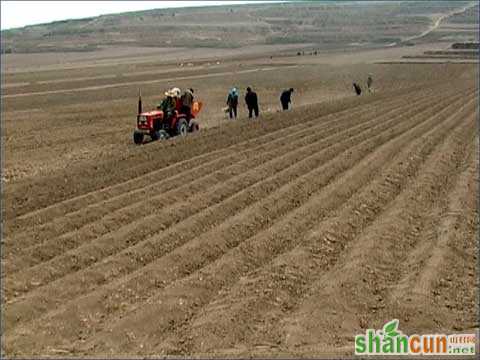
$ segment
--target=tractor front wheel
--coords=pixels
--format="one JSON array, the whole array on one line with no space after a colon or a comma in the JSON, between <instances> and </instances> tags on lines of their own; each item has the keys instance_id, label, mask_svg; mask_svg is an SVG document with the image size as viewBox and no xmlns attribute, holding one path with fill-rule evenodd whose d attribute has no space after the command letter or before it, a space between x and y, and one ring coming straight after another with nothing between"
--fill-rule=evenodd
<instances>
[{"instance_id":1,"label":"tractor front wheel","mask_svg":"<svg viewBox=\"0 0 480 360\"><path fill-rule=\"evenodd\" d=\"M188 129L188 125L186 120L184 119L179 119L176 125L177 135L184 137L187 135Z\"/></svg>"},{"instance_id":2,"label":"tractor front wheel","mask_svg":"<svg viewBox=\"0 0 480 360\"><path fill-rule=\"evenodd\" d=\"M143 133L136 131L135 131L133 135L133 137L134 143L138 145L143 143L144 135Z\"/></svg>"},{"instance_id":3,"label":"tractor front wheel","mask_svg":"<svg viewBox=\"0 0 480 360\"><path fill-rule=\"evenodd\" d=\"M199 131L200 127L199 129L199 124L195 121L191 121L190 126L190 127L189 131L193 133Z\"/></svg>"}]
</instances>

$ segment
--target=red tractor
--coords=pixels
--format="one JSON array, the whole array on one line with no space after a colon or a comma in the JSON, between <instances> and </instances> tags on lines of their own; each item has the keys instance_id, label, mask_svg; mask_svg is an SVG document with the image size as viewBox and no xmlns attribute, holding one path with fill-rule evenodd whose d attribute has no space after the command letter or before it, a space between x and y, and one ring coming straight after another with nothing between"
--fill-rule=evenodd
<instances>
[{"instance_id":1,"label":"red tractor","mask_svg":"<svg viewBox=\"0 0 480 360\"><path fill-rule=\"evenodd\" d=\"M143 144L144 136L146 135L150 136L153 141L161 139L167 139L172 136L186 136L188 132L195 132L199 130L199 124L194 120L196 116L200 111L203 103L195 101L192 106L190 120L187 115L181 113L177 110L174 111L173 115L167 118L162 110L154 110L146 112L142 112L142 107L141 98L139 98L139 102L137 120L137 126L133 134L133 139L135 144Z\"/></svg>"}]
</instances>

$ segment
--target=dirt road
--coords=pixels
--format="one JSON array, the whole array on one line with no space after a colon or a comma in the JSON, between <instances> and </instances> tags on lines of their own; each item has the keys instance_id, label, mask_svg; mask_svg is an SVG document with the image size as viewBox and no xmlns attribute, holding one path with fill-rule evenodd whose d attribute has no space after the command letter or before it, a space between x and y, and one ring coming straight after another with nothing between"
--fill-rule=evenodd
<instances>
[{"instance_id":1,"label":"dirt road","mask_svg":"<svg viewBox=\"0 0 480 360\"><path fill-rule=\"evenodd\" d=\"M476 324L476 209L478 170L477 88L471 70L454 80L422 82L386 90L368 98L349 98L265 116L261 121L229 123L188 138L134 148L111 154L111 158L17 183L8 189L7 200L16 205L8 208L3 253L5 292L5 352L11 356L145 356L149 355L230 356L312 356L353 353L353 336L368 327L378 327L395 316L405 333L472 332Z\"/></svg>"},{"instance_id":2,"label":"dirt road","mask_svg":"<svg viewBox=\"0 0 480 360\"><path fill-rule=\"evenodd\" d=\"M428 29L421 33L417 35L412 36L402 40L400 43L411 42L409 41L420 39L426 36L437 29L438 29L442 22L443 21L448 18L452 16L461 14L468 10L469 9L474 7L477 6L477 2L472 2L472 3L458 10L451 11L450 13L444 14L437 17L433 22L433 23ZM394 43L389 45L390 46L395 46L400 44L398 43Z\"/></svg>"}]
</instances>

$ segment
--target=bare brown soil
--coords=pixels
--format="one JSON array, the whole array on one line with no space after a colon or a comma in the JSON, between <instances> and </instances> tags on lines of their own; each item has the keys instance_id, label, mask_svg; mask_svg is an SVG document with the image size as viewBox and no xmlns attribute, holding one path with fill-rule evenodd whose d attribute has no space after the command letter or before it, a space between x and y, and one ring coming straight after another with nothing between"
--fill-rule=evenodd
<instances>
[{"instance_id":1,"label":"bare brown soil","mask_svg":"<svg viewBox=\"0 0 480 360\"><path fill-rule=\"evenodd\" d=\"M63 53L49 52L37 54L15 54L1 55L3 71L7 74L20 74L27 73L28 78L34 80L31 73L41 71L51 79L59 76L54 74L60 70L76 70L80 72L85 72L89 75L96 73L102 75L111 71L113 65L116 72L124 68L127 74L137 63L139 67L146 64L151 67L152 63L173 64L177 66L183 63L187 68L189 63L198 63L199 59L205 62L215 63L216 59L235 58L245 58L245 55L258 56L260 54L264 56L269 53L287 52L294 53L299 49L312 48L313 44L298 44L260 45L248 46L236 49L189 48L171 47L167 48L151 47L120 47L106 46L98 50L84 53Z\"/></svg>"},{"instance_id":2,"label":"bare brown soil","mask_svg":"<svg viewBox=\"0 0 480 360\"><path fill-rule=\"evenodd\" d=\"M5 97L6 150L6 224L3 248L5 351L9 356L145 356L158 355L221 356L310 356L352 354L354 334L398 317L403 332L473 332L477 326L476 261L478 150L476 69L467 65L354 65L320 70L317 64L278 67L285 85L297 87L305 104L285 113L268 112L256 121L241 120L232 123L222 119L194 137L138 146L131 145L133 94L116 93L115 100L93 89L69 95ZM354 98L347 84L339 86L338 79L357 76L373 70L379 79L375 94ZM236 74L237 81L262 83L259 91L273 106L278 88L268 92L279 79L270 80L267 70ZM208 84L208 72L195 84L200 95L219 108L225 95ZM56 91L68 91L70 83L58 82ZM104 126L114 121L108 113L119 113L115 127ZM152 102L154 89L146 89L147 104ZM22 163L30 171L14 177ZM40 89L30 85L23 90L32 93ZM6 89L7 95L18 90Z\"/></svg>"},{"instance_id":3,"label":"bare brown soil","mask_svg":"<svg viewBox=\"0 0 480 360\"><path fill-rule=\"evenodd\" d=\"M436 64L416 63L402 56L419 56L429 51L445 51L451 44L427 42L442 26L417 39L425 43L415 46L326 51L296 56L296 45L255 46L233 51L206 49L147 50L124 48L57 59L45 53L36 64L25 54L9 57L15 60L5 72L2 87L3 202L2 267L2 352L9 357L145 357L178 356L201 357L333 357L353 355L354 336L397 317L404 334L471 333L478 331L478 146L478 64L449 64L438 58ZM205 104L198 119L202 131L186 137L136 146L132 140L139 88L145 108L153 108L170 86L194 87L196 97ZM231 122L222 111L228 89L234 85L241 90L240 118ZM248 121L243 102L244 89L251 85L259 94L261 118ZM281 113L278 99L282 89L294 87L293 109ZM356 97L352 90L354 80L364 86L369 73L373 73L375 91ZM471 9L448 18L460 20L471 17Z\"/></svg>"}]
</instances>

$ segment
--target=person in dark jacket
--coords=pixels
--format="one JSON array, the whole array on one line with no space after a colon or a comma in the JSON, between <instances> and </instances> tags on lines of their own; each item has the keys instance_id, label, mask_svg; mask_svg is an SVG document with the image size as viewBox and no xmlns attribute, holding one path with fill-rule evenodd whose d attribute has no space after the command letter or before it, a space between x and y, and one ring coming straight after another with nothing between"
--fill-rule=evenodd
<instances>
[{"instance_id":1,"label":"person in dark jacket","mask_svg":"<svg viewBox=\"0 0 480 360\"><path fill-rule=\"evenodd\" d=\"M281 104L284 111L288 109L291 102L291 96L295 89L291 88L287 90L285 90L283 91L280 97Z\"/></svg>"},{"instance_id":2,"label":"person in dark jacket","mask_svg":"<svg viewBox=\"0 0 480 360\"><path fill-rule=\"evenodd\" d=\"M253 112L255 115L255 117L258 117L259 115L258 98L256 93L249 87L247 87L247 91L246 93L245 100L249 113L249 118L252 118Z\"/></svg>"},{"instance_id":3,"label":"person in dark jacket","mask_svg":"<svg viewBox=\"0 0 480 360\"><path fill-rule=\"evenodd\" d=\"M157 107L157 109L162 110L164 114L165 120L167 120L171 119L176 109L175 95L177 95L171 90L167 90L169 91L165 92L165 97L162 101Z\"/></svg>"},{"instance_id":4,"label":"person in dark jacket","mask_svg":"<svg viewBox=\"0 0 480 360\"><path fill-rule=\"evenodd\" d=\"M362 90L360 86L356 83L353 83L353 86L355 91L357 95L357 96L361 95Z\"/></svg>"},{"instance_id":5,"label":"person in dark jacket","mask_svg":"<svg viewBox=\"0 0 480 360\"><path fill-rule=\"evenodd\" d=\"M181 98L181 112L185 114L187 117L187 121L189 121L191 117L191 109L193 104L194 96L193 94L194 90L190 88L185 91Z\"/></svg>"},{"instance_id":6,"label":"person in dark jacket","mask_svg":"<svg viewBox=\"0 0 480 360\"><path fill-rule=\"evenodd\" d=\"M238 91L235 87L230 90L230 91L227 98L227 103L229 114L230 119L237 118L238 95Z\"/></svg>"}]
</instances>

